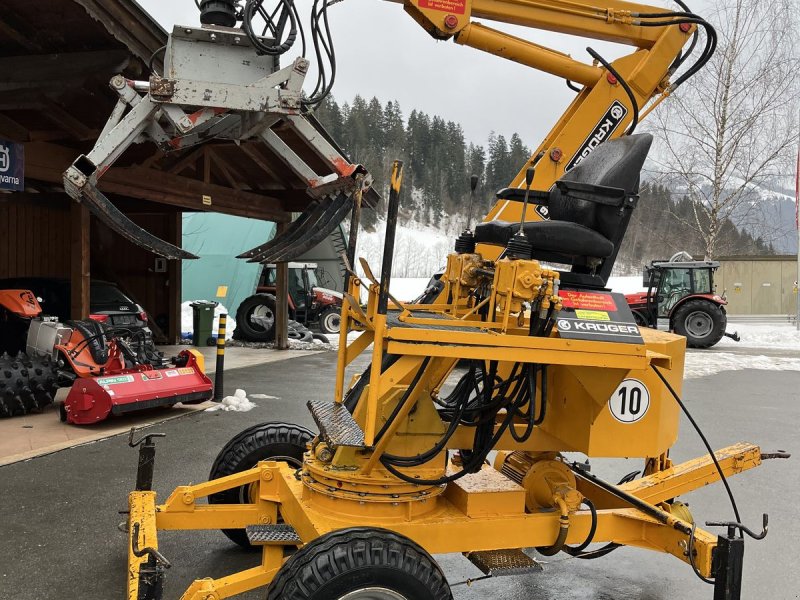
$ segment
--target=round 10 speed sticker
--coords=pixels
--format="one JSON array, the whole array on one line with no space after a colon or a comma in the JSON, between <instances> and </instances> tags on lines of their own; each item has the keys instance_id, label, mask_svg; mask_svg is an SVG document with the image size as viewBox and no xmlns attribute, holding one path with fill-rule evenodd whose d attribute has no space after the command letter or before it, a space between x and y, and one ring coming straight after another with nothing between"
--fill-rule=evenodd
<instances>
[{"instance_id":1,"label":"round 10 speed sticker","mask_svg":"<svg viewBox=\"0 0 800 600\"><path fill-rule=\"evenodd\" d=\"M631 378L623 380L614 392L609 400L609 409L613 417L621 423L630 424L637 422L643 418L649 409L650 403L650 395L646 386L641 381Z\"/></svg>"}]
</instances>

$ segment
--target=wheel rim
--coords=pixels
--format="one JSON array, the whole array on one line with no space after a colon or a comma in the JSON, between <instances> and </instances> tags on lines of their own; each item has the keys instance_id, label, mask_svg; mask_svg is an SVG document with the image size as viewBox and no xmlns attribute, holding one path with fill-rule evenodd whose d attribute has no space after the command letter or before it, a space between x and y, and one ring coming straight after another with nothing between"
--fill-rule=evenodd
<instances>
[{"instance_id":1,"label":"wheel rim","mask_svg":"<svg viewBox=\"0 0 800 600\"><path fill-rule=\"evenodd\" d=\"M262 304L253 308L248 317L249 321L254 328L260 330L266 330L272 327L275 319L273 311L267 306Z\"/></svg>"},{"instance_id":2,"label":"wheel rim","mask_svg":"<svg viewBox=\"0 0 800 600\"><path fill-rule=\"evenodd\" d=\"M325 328L330 331L338 332L340 328L341 318L340 314L332 312L326 315L324 319Z\"/></svg>"},{"instance_id":3,"label":"wheel rim","mask_svg":"<svg viewBox=\"0 0 800 600\"><path fill-rule=\"evenodd\" d=\"M701 338L708 336L713 330L714 325L713 320L708 314L702 311L694 311L688 315L685 321L686 330L692 337Z\"/></svg>"},{"instance_id":4,"label":"wheel rim","mask_svg":"<svg viewBox=\"0 0 800 600\"><path fill-rule=\"evenodd\" d=\"M380 587L371 587L353 591L339 598L338 600L408 600L406 597L392 590Z\"/></svg>"}]
</instances>

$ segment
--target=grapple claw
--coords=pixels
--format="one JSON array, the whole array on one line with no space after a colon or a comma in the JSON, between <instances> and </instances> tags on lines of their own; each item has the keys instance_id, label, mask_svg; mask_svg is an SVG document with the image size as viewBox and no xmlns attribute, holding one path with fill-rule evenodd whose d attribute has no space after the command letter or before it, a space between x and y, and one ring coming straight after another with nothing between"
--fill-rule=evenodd
<instances>
[{"instance_id":1,"label":"grapple claw","mask_svg":"<svg viewBox=\"0 0 800 600\"><path fill-rule=\"evenodd\" d=\"M93 184L91 179L85 179L83 185L77 184L74 180L73 166L65 175L64 180L65 191L77 202L85 204L94 215L108 227L133 243L152 252L157 255L171 260L184 259L197 259L197 256L159 238L137 225L111 203L105 195Z\"/></svg>"}]
</instances>

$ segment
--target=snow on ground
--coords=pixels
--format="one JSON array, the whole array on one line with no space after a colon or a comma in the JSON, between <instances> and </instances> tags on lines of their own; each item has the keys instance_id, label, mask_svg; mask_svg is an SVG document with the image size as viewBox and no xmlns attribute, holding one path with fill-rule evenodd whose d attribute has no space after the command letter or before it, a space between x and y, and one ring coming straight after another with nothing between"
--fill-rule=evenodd
<instances>
[{"instance_id":1,"label":"snow on ground","mask_svg":"<svg viewBox=\"0 0 800 600\"><path fill-rule=\"evenodd\" d=\"M237 388L233 396L227 396L222 399L221 402L207 409L206 412L214 412L220 410L228 412L247 412L258 406L248 399L245 391Z\"/></svg>"},{"instance_id":2,"label":"snow on ground","mask_svg":"<svg viewBox=\"0 0 800 600\"><path fill-rule=\"evenodd\" d=\"M800 357L767 356L707 351L688 351L686 357L684 377L689 379L713 375L726 371L735 371L749 369L772 371L800 371Z\"/></svg>"},{"instance_id":3,"label":"snow on ground","mask_svg":"<svg viewBox=\"0 0 800 600\"><path fill-rule=\"evenodd\" d=\"M193 309L190 305L198 300L185 301L181 305L181 336L185 338L191 338L193 331ZM227 314L226 327L226 339L232 339L233 334L236 324L234 317L223 304L218 304L215 309L215 313L212 331L212 336L216 337L216 333L218 329L220 314Z\"/></svg>"},{"instance_id":4,"label":"snow on ground","mask_svg":"<svg viewBox=\"0 0 800 600\"><path fill-rule=\"evenodd\" d=\"M422 294L431 278L429 277L424 277L420 278L393 278L390 282L390 293L402 302L409 302L414 300Z\"/></svg>"},{"instance_id":5,"label":"snow on ground","mask_svg":"<svg viewBox=\"0 0 800 600\"><path fill-rule=\"evenodd\" d=\"M790 322L756 324L729 320L727 327L728 332L738 332L742 340L738 343L729 338L725 337L717 344L717 348L735 349L740 348L756 348L780 350L792 350L800 352L800 333Z\"/></svg>"}]
</instances>

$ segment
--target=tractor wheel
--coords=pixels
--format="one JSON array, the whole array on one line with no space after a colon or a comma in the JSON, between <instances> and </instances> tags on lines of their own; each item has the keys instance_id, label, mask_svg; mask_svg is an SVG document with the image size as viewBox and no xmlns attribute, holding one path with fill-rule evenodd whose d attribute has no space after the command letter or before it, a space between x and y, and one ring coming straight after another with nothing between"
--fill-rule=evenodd
<instances>
[{"instance_id":1,"label":"tractor wheel","mask_svg":"<svg viewBox=\"0 0 800 600\"><path fill-rule=\"evenodd\" d=\"M723 308L707 300L695 299L686 302L677 308L672 318L672 329L677 333L686 337L688 346L692 348L708 348L718 343L724 334L727 323L727 318Z\"/></svg>"},{"instance_id":2,"label":"tractor wheel","mask_svg":"<svg viewBox=\"0 0 800 600\"><path fill-rule=\"evenodd\" d=\"M283 423L272 422L255 425L241 432L225 445L213 463L209 477L210 480L241 472L254 467L261 460L274 460L288 463L293 466L301 467L307 443L315 437L314 433L302 426ZM220 492L209 496L209 504L244 504L252 502L250 494L250 485ZM232 541L244 548L253 548L249 543L244 529L222 529L223 533Z\"/></svg>"},{"instance_id":3,"label":"tractor wheel","mask_svg":"<svg viewBox=\"0 0 800 600\"><path fill-rule=\"evenodd\" d=\"M38 412L53 403L55 393L57 389L57 376L56 367L49 357L30 357L21 353L13 357L5 354L0 357L0 417L8 417L24 415L33 412Z\"/></svg>"},{"instance_id":4,"label":"tractor wheel","mask_svg":"<svg viewBox=\"0 0 800 600\"><path fill-rule=\"evenodd\" d=\"M340 332L341 320L341 310L335 307L329 307L322 312L319 319L321 332L328 334L337 334Z\"/></svg>"},{"instance_id":5,"label":"tractor wheel","mask_svg":"<svg viewBox=\"0 0 800 600\"><path fill-rule=\"evenodd\" d=\"M268 588L267 600L452 600L452 593L441 569L427 551L406 537L384 529L363 527L344 529L327 534L305 545L286 561Z\"/></svg>"},{"instance_id":6,"label":"tractor wheel","mask_svg":"<svg viewBox=\"0 0 800 600\"><path fill-rule=\"evenodd\" d=\"M648 319L646 317L643 313L637 310L632 310L632 314L634 318L635 323L640 327L649 327Z\"/></svg>"},{"instance_id":7,"label":"tractor wheel","mask_svg":"<svg viewBox=\"0 0 800 600\"><path fill-rule=\"evenodd\" d=\"M260 342L266 342L274 340L275 330L276 298L270 294L256 294L244 300L239 306L236 313L236 337L245 341Z\"/></svg>"}]
</instances>

